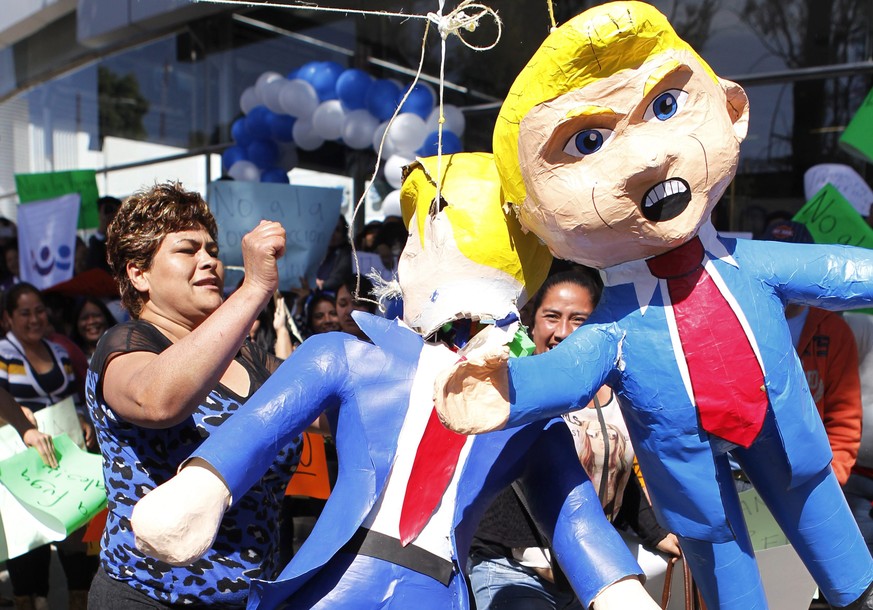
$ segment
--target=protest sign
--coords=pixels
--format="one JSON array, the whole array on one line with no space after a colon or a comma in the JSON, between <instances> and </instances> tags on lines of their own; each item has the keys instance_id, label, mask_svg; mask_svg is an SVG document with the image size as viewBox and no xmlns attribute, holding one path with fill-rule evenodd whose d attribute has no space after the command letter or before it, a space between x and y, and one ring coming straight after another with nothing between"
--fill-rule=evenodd
<instances>
[{"instance_id":1,"label":"protest sign","mask_svg":"<svg viewBox=\"0 0 873 610\"><path fill-rule=\"evenodd\" d=\"M869 163L873 163L873 90L872 88L848 125L840 138L839 143L842 148L851 154L864 160Z\"/></svg>"},{"instance_id":2,"label":"protest sign","mask_svg":"<svg viewBox=\"0 0 873 610\"><path fill-rule=\"evenodd\" d=\"M0 561L23 554L29 550L48 543L66 538L67 532L63 530L55 523L45 523L33 515L4 485L0 485ZM74 444L84 448L84 441L72 398L68 398L54 405L34 412L40 430L55 437L65 434ZM0 426L0 461L28 450L16 430L10 425Z\"/></svg>"},{"instance_id":3,"label":"protest sign","mask_svg":"<svg viewBox=\"0 0 873 610\"><path fill-rule=\"evenodd\" d=\"M281 222L287 233L286 254L278 263L281 291L300 286L299 277L306 277L310 287L314 287L317 268L323 259L339 216L343 192L341 188L318 187L238 181L215 181L208 186L208 204L218 223L220 256L225 266L242 266L241 239L263 219ZM241 271L227 270L225 282L226 287L234 287L241 279Z\"/></svg>"},{"instance_id":4,"label":"protest sign","mask_svg":"<svg viewBox=\"0 0 873 610\"><path fill-rule=\"evenodd\" d=\"M53 469L45 465L37 451L32 448L0 461L0 483L39 521L53 530L68 535L84 525L102 509L106 502L106 493L103 480L102 459L100 455L88 453L80 449L65 435L52 437L58 460L58 467Z\"/></svg>"},{"instance_id":5,"label":"protest sign","mask_svg":"<svg viewBox=\"0 0 873 610\"><path fill-rule=\"evenodd\" d=\"M304 433L301 455L298 465L286 489L286 496L300 496L326 500L330 494L330 479L327 464L325 447L323 437L318 434Z\"/></svg>"},{"instance_id":6,"label":"protest sign","mask_svg":"<svg viewBox=\"0 0 873 610\"><path fill-rule=\"evenodd\" d=\"M750 489L739 493L744 517L748 528L765 591L771 610L791 610L808 607L816 590L816 584L756 490Z\"/></svg>"},{"instance_id":7,"label":"protest sign","mask_svg":"<svg viewBox=\"0 0 873 610\"><path fill-rule=\"evenodd\" d=\"M71 279L74 271L76 240L75 228L79 212L80 203L78 194L70 194L53 199L30 203L19 207L18 216L19 274L22 281L28 282L42 290Z\"/></svg>"},{"instance_id":8,"label":"protest sign","mask_svg":"<svg viewBox=\"0 0 873 610\"><path fill-rule=\"evenodd\" d=\"M839 192L832 184L825 184L795 215L793 219L806 225L816 243L829 244L842 244L869 248L873 248L873 231L855 209Z\"/></svg>"},{"instance_id":9,"label":"protest sign","mask_svg":"<svg viewBox=\"0 0 873 610\"><path fill-rule=\"evenodd\" d=\"M813 165L804 172L804 193L807 200L812 199L819 190L827 184L833 185L842 196L863 216L867 216L873 203L873 191L861 176L850 166L842 164L828 163Z\"/></svg>"},{"instance_id":10,"label":"protest sign","mask_svg":"<svg viewBox=\"0 0 873 610\"><path fill-rule=\"evenodd\" d=\"M78 229L89 229L98 227L99 220L96 203L99 196L96 179L96 174L94 170L76 170L68 171L15 175L16 187L20 203L25 203L56 198L63 195L76 193L80 195L81 209L77 225Z\"/></svg>"},{"instance_id":11,"label":"protest sign","mask_svg":"<svg viewBox=\"0 0 873 610\"><path fill-rule=\"evenodd\" d=\"M756 552L762 550L782 546L789 544L786 537L759 495L753 488L740 493L740 499L743 512L752 542L753 548Z\"/></svg>"}]
</instances>

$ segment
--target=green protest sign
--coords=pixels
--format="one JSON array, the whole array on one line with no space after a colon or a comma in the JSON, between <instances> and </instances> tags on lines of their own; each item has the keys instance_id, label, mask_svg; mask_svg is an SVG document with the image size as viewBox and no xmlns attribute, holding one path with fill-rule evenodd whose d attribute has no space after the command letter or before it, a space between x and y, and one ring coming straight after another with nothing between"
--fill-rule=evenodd
<instances>
[{"instance_id":1,"label":"green protest sign","mask_svg":"<svg viewBox=\"0 0 873 610\"><path fill-rule=\"evenodd\" d=\"M873 248L873 231L855 209L839 192L832 184L826 184L797 213L792 220L805 224L816 243L849 245L869 248Z\"/></svg>"},{"instance_id":2,"label":"green protest sign","mask_svg":"<svg viewBox=\"0 0 873 610\"><path fill-rule=\"evenodd\" d=\"M783 546L789 544L787 539L757 491L752 488L739 494L742 508L746 523L752 542L754 551Z\"/></svg>"},{"instance_id":3,"label":"green protest sign","mask_svg":"<svg viewBox=\"0 0 873 610\"><path fill-rule=\"evenodd\" d=\"M106 492L103 480L102 459L100 455L91 454L81 450L65 434L52 438L59 460L59 466L55 469L46 466L35 449L30 448L0 462L0 481L19 503L39 521L53 529L65 531L68 535L91 520L106 505Z\"/></svg>"},{"instance_id":4,"label":"green protest sign","mask_svg":"<svg viewBox=\"0 0 873 610\"><path fill-rule=\"evenodd\" d=\"M839 142L841 147L852 155L859 157L870 163L873 163L873 90L872 88L841 136Z\"/></svg>"},{"instance_id":5,"label":"green protest sign","mask_svg":"<svg viewBox=\"0 0 873 610\"><path fill-rule=\"evenodd\" d=\"M97 210L97 200L99 196L96 179L96 174L94 170L74 170L69 171L27 174L16 174L15 179L18 196L21 203L57 198L62 195L73 193L80 193L81 201L78 228L83 229L97 228L99 220Z\"/></svg>"}]
</instances>

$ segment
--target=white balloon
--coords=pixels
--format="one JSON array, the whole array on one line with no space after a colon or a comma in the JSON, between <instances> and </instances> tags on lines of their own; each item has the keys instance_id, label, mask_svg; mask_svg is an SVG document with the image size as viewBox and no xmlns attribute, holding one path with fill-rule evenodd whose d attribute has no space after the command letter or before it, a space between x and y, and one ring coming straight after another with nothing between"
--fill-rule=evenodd
<instances>
[{"instance_id":1,"label":"white balloon","mask_svg":"<svg viewBox=\"0 0 873 610\"><path fill-rule=\"evenodd\" d=\"M414 156L414 152L421 147L427 134L425 121L417 115L413 113L402 113L395 118L388 131L388 140L396 152L403 152L410 153L410 156Z\"/></svg>"},{"instance_id":2,"label":"white balloon","mask_svg":"<svg viewBox=\"0 0 873 610\"><path fill-rule=\"evenodd\" d=\"M259 181L261 172L255 164L246 160L241 160L234 163L228 170L228 175L236 180L243 181Z\"/></svg>"},{"instance_id":3,"label":"white balloon","mask_svg":"<svg viewBox=\"0 0 873 610\"><path fill-rule=\"evenodd\" d=\"M374 151L378 152L382 141L383 136L388 126L388 122L386 121L378 125L378 126L374 132L372 143ZM395 150L387 138L383 146L382 144L382 157L387 158L394 154Z\"/></svg>"},{"instance_id":4,"label":"white balloon","mask_svg":"<svg viewBox=\"0 0 873 610\"><path fill-rule=\"evenodd\" d=\"M401 207L400 190L398 189L388 193L382 200L381 210L386 218L389 216L402 216Z\"/></svg>"},{"instance_id":5,"label":"white balloon","mask_svg":"<svg viewBox=\"0 0 873 610\"><path fill-rule=\"evenodd\" d=\"M243 113L247 114L255 107L261 104L261 102L255 90L254 86L250 86L244 90L240 97L240 107Z\"/></svg>"},{"instance_id":6,"label":"white balloon","mask_svg":"<svg viewBox=\"0 0 873 610\"><path fill-rule=\"evenodd\" d=\"M374 135L376 130L379 126L379 121L365 109L359 109L347 113L344 120L342 138L345 144L351 148L356 149L365 149L371 146Z\"/></svg>"},{"instance_id":7,"label":"white balloon","mask_svg":"<svg viewBox=\"0 0 873 610\"><path fill-rule=\"evenodd\" d=\"M318 106L318 98L317 93L310 83L299 79L294 79L284 83L279 93L279 103L284 112L299 119L309 119L312 115Z\"/></svg>"},{"instance_id":8,"label":"white balloon","mask_svg":"<svg viewBox=\"0 0 873 610\"><path fill-rule=\"evenodd\" d=\"M270 82L284 78L280 73L273 71L266 71L259 76L254 85L255 89L262 101L265 99L264 93L267 86Z\"/></svg>"},{"instance_id":9,"label":"white balloon","mask_svg":"<svg viewBox=\"0 0 873 610\"><path fill-rule=\"evenodd\" d=\"M402 173L405 166L411 163L415 159L395 154L387 159L384 166L384 175L387 182L396 189L400 188L402 184Z\"/></svg>"},{"instance_id":10,"label":"white balloon","mask_svg":"<svg viewBox=\"0 0 873 610\"><path fill-rule=\"evenodd\" d=\"M457 106L446 104L443 108L443 113L445 117L445 122L442 129L454 132L458 137L462 136L465 128L465 118L461 110ZM431 133L438 130L439 114L439 108L435 107L431 112L426 122L426 133Z\"/></svg>"},{"instance_id":11,"label":"white balloon","mask_svg":"<svg viewBox=\"0 0 873 610\"><path fill-rule=\"evenodd\" d=\"M294 141L298 148L309 151L317 149L324 143L324 139L316 133L310 120L306 119L298 119L295 123L292 132Z\"/></svg>"},{"instance_id":12,"label":"white balloon","mask_svg":"<svg viewBox=\"0 0 873 610\"><path fill-rule=\"evenodd\" d=\"M346 114L339 100L330 100L322 103L318 106L312 116L312 122L315 132L321 137L326 140L336 140L340 138L343 132L344 119Z\"/></svg>"},{"instance_id":13,"label":"white balloon","mask_svg":"<svg viewBox=\"0 0 873 610\"><path fill-rule=\"evenodd\" d=\"M275 113L284 114L285 112L281 105L279 97L282 87L288 81L283 77L269 81L262 89L262 100L264 105L270 110Z\"/></svg>"}]
</instances>

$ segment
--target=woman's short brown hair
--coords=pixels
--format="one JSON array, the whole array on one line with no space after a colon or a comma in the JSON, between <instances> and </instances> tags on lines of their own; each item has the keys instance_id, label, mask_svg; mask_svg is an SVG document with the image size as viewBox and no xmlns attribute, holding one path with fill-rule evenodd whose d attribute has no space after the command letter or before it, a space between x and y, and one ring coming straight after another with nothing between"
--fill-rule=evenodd
<instances>
[{"instance_id":1,"label":"woman's short brown hair","mask_svg":"<svg viewBox=\"0 0 873 610\"><path fill-rule=\"evenodd\" d=\"M120 291L122 303L134 319L139 317L143 303L142 295L134 288L127 274L127 267L129 263L144 271L150 268L154 256L166 235L170 233L201 228L205 229L213 239L217 239L217 228L215 220L202 196L196 192L184 190L180 182L166 182L135 193L125 200L107 229L107 257Z\"/></svg>"}]
</instances>

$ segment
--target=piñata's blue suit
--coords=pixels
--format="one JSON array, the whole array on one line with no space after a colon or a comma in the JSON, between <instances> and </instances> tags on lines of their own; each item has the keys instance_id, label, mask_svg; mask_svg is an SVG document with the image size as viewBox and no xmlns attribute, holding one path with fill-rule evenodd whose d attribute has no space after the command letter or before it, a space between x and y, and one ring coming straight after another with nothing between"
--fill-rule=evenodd
<instances>
[{"instance_id":1,"label":"pi\u00f1ata's blue suit","mask_svg":"<svg viewBox=\"0 0 873 610\"><path fill-rule=\"evenodd\" d=\"M616 390L659 522L681 537L682 547L710 609L762 609L767 607L723 444L703 431L680 367L662 291L662 281L652 277L644 261L635 261L604 270L605 293L590 319L559 346L545 354L509 362L511 412L508 426L517 426L584 406L604 382ZM831 604L844 607L859 598L873 581L873 562L829 467L831 453L822 422L811 396L783 315L786 302L802 303L831 310L873 304L873 252L856 248L763 242L719 238L708 224L699 234L711 268L720 276L746 320L759 350L769 404L763 429L748 449L734 448L733 453L789 538ZM731 380L723 380L725 392L731 392Z\"/></svg>"},{"instance_id":2,"label":"pi\u00f1ata's blue suit","mask_svg":"<svg viewBox=\"0 0 873 610\"><path fill-rule=\"evenodd\" d=\"M270 609L287 602L289 608L334 608L442 610L470 608L462 569L476 525L495 494L522 475L531 508L552 539L556 554L580 598L587 604L607 585L641 570L605 518L596 494L579 464L567 427L558 419L473 438L457 487L451 525L443 533L451 542L452 557L445 583L392 562L353 552L363 525L386 486L397 452L398 439L408 408L413 380L424 374L430 400L436 370L417 369L424 342L420 336L397 323L359 313L355 320L375 344L368 344L343 333L330 333L309 338L251 399L200 446L195 456L203 458L217 469L234 496L240 498L271 462L276 451L324 412L332 419L340 468L336 485L310 537L275 582L253 581L248 608ZM396 550L400 543L380 538L367 553L419 560Z\"/></svg>"}]
</instances>

